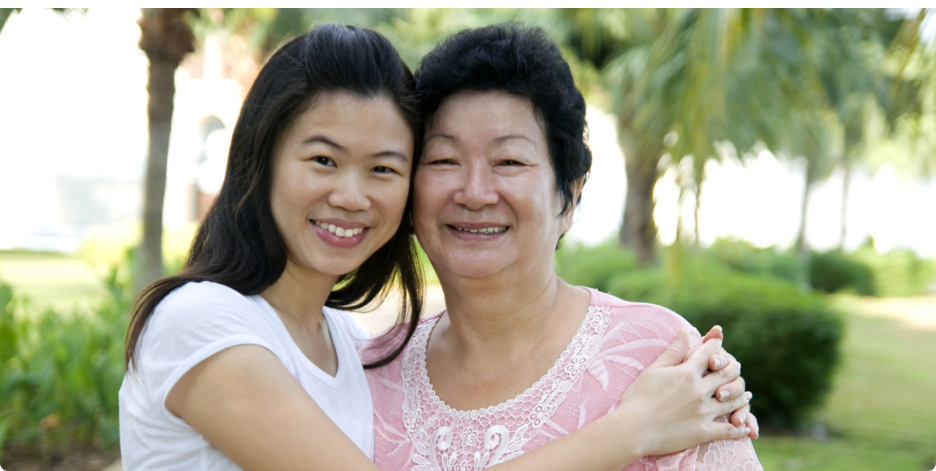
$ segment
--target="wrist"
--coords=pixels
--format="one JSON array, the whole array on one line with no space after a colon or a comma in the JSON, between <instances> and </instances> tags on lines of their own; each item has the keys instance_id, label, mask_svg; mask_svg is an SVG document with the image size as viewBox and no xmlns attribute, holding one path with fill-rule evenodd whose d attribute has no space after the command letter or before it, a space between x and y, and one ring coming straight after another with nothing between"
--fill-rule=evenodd
<instances>
[{"instance_id":1,"label":"wrist","mask_svg":"<svg viewBox=\"0 0 936 471\"><path fill-rule=\"evenodd\" d=\"M611 450L615 450L615 454L612 458L615 471L621 469L636 461L645 455L646 445L644 441L645 434L636 426L637 421L633 420L626 407L620 406L598 420L603 420L606 430L603 435L607 441L605 445Z\"/></svg>"}]
</instances>

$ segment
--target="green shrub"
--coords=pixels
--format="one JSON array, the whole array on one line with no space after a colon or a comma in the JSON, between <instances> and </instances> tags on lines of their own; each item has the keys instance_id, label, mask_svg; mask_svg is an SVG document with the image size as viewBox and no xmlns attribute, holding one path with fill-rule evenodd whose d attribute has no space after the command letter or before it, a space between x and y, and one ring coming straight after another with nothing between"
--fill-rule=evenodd
<instances>
[{"instance_id":1,"label":"green shrub","mask_svg":"<svg viewBox=\"0 0 936 471\"><path fill-rule=\"evenodd\" d=\"M623 299L659 304L679 313L703 333L716 324L723 326L726 336L724 345L743 365L747 388L756 394L752 406L763 426L782 429L798 429L809 423L812 413L830 390L834 371L839 357L839 346L843 333L843 323L839 315L830 308L822 297L803 293L795 284L771 278L740 274L703 257L686 260L682 274L675 280L668 280L661 270L639 271L618 275L609 282L609 292Z\"/></svg>"},{"instance_id":2,"label":"green shrub","mask_svg":"<svg viewBox=\"0 0 936 471\"><path fill-rule=\"evenodd\" d=\"M622 250L616 245L616 241L610 241L600 245L589 247L577 244L561 247L556 254L556 263L557 271L563 280L571 284L591 287L603 292L608 292L609 282L612 278L623 273L633 272L638 269L636 258L632 253Z\"/></svg>"},{"instance_id":3,"label":"green shrub","mask_svg":"<svg viewBox=\"0 0 936 471\"><path fill-rule=\"evenodd\" d=\"M773 247L759 248L743 240L719 238L705 252L723 264L739 272L768 276L796 283L800 281L801 266L795 255L790 251L780 251Z\"/></svg>"},{"instance_id":4,"label":"green shrub","mask_svg":"<svg viewBox=\"0 0 936 471\"><path fill-rule=\"evenodd\" d=\"M77 443L112 447L119 438L117 394L124 375L123 351L130 299L123 279L115 267L107 281L110 296L100 301L93 312L60 313L51 310L35 311L27 300L16 298L9 286L0 284L0 403L0 450L12 444L44 455Z\"/></svg>"},{"instance_id":5,"label":"green shrub","mask_svg":"<svg viewBox=\"0 0 936 471\"><path fill-rule=\"evenodd\" d=\"M836 249L824 252L813 252L810 259L810 284L813 288L827 293L848 292L864 296L871 296L875 294L875 284L874 275L870 267L853 256L842 251Z\"/></svg>"},{"instance_id":6,"label":"green shrub","mask_svg":"<svg viewBox=\"0 0 936 471\"><path fill-rule=\"evenodd\" d=\"M910 250L899 250L881 254L869 246L860 248L853 255L855 259L865 264L873 273L875 295L886 297L917 296L927 294L933 291L936 282L936 261L929 259L922 259Z\"/></svg>"}]
</instances>

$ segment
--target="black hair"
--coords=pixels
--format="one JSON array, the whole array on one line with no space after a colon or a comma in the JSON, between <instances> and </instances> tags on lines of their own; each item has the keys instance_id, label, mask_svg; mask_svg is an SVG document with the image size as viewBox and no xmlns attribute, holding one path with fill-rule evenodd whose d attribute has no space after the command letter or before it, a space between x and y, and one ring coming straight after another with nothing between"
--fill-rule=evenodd
<instances>
[{"instance_id":1,"label":"black hair","mask_svg":"<svg viewBox=\"0 0 936 471\"><path fill-rule=\"evenodd\" d=\"M187 282L210 281L225 285L244 295L259 294L279 279L286 266L287 254L284 242L274 222L271 209L272 159L274 148L283 131L313 104L316 97L325 92L344 92L363 98L383 97L393 101L414 135L414 164L421 147L423 122L415 100L413 76L388 39L373 30L327 23L287 42L272 55L260 71L243 104L233 134L224 181L215 202L198 228L183 270L179 274L156 281L142 291L136 301L128 330L125 354L126 366L130 366L145 324L163 298ZM423 301L423 277L412 234L411 198L408 198L401 225L391 239L354 271L341 277L327 299L326 307L358 310L376 299L383 299L396 279L401 292L402 308L395 333L407 328L403 343L385 357L365 366L376 367L388 363L399 355L417 327Z\"/></svg>"},{"instance_id":2,"label":"black hair","mask_svg":"<svg viewBox=\"0 0 936 471\"><path fill-rule=\"evenodd\" d=\"M415 74L417 95L423 115L427 118L436 112L446 98L461 91L503 91L529 99L544 125L551 160L555 172L557 188L562 198L562 214L569 210L581 200L573 201L572 183L579 178L586 178L591 167L592 155L586 143L585 100L575 84L569 65L562 57L558 47L547 36L544 30L538 27L526 28L514 23L504 23L480 28L462 31L446 39L423 58Z\"/></svg>"}]
</instances>

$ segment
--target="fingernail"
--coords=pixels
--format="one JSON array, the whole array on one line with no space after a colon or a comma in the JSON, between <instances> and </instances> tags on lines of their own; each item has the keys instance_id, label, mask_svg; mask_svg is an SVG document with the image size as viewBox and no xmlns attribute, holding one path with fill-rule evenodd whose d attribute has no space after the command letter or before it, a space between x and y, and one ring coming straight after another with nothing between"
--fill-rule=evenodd
<instances>
[{"instance_id":1,"label":"fingernail","mask_svg":"<svg viewBox=\"0 0 936 471\"><path fill-rule=\"evenodd\" d=\"M740 423L743 425L745 423L746 417L746 413L743 413L740 417Z\"/></svg>"},{"instance_id":2,"label":"fingernail","mask_svg":"<svg viewBox=\"0 0 936 471\"><path fill-rule=\"evenodd\" d=\"M743 430L745 436L750 434L751 430L749 427L745 426Z\"/></svg>"},{"instance_id":3,"label":"fingernail","mask_svg":"<svg viewBox=\"0 0 936 471\"><path fill-rule=\"evenodd\" d=\"M749 391L746 391L743 395L745 402L750 402L753 396L753 393Z\"/></svg>"},{"instance_id":4,"label":"fingernail","mask_svg":"<svg viewBox=\"0 0 936 471\"><path fill-rule=\"evenodd\" d=\"M724 361L720 356L715 358L715 368L717 369L721 369L724 363Z\"/></svg>"},{"instance_id":5,"label":"fingernail","mask_svg":"<svg viewBox=\"0 0 936 471\"><path fill-rule=\"evenodd\" d=\"M729 394L729 392L725 390L723 390L719 392L719 401L724 401L728 398Z\"/></svg>"}]
</instances>

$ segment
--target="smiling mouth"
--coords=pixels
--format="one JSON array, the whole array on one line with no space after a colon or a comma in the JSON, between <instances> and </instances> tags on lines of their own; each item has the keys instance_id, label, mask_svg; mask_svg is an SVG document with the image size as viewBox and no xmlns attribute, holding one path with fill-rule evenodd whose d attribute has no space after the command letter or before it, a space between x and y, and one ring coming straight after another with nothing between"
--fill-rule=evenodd
<instances>
[{"instance_id":1,"label":"smiling mouth","mask_svg":"<svg viewBox=\"0 0 936 471\"><path fill-rule=\"evenodd\" d=\"M474 229L468 229L462 228L455 226L450 225L453 229L459 232L473 233L488 234L494 234L504 232L509 228L506 226L496 226L484 228Z\"/></svg>"},{"instance_id":2,"label":"smiling mouth","mask_svg":"<svg viewBox=\"0 0 936 471\"><path fill-rule=\"evenodd\" d=\"M338 237L345 238L349 238L359 234L363 232L365 228L349 228L347 229L336 226L333 224L329 224L313 220L311 220L312 223L326 230L332 234Z\"/></svg>"}]
</instances>

